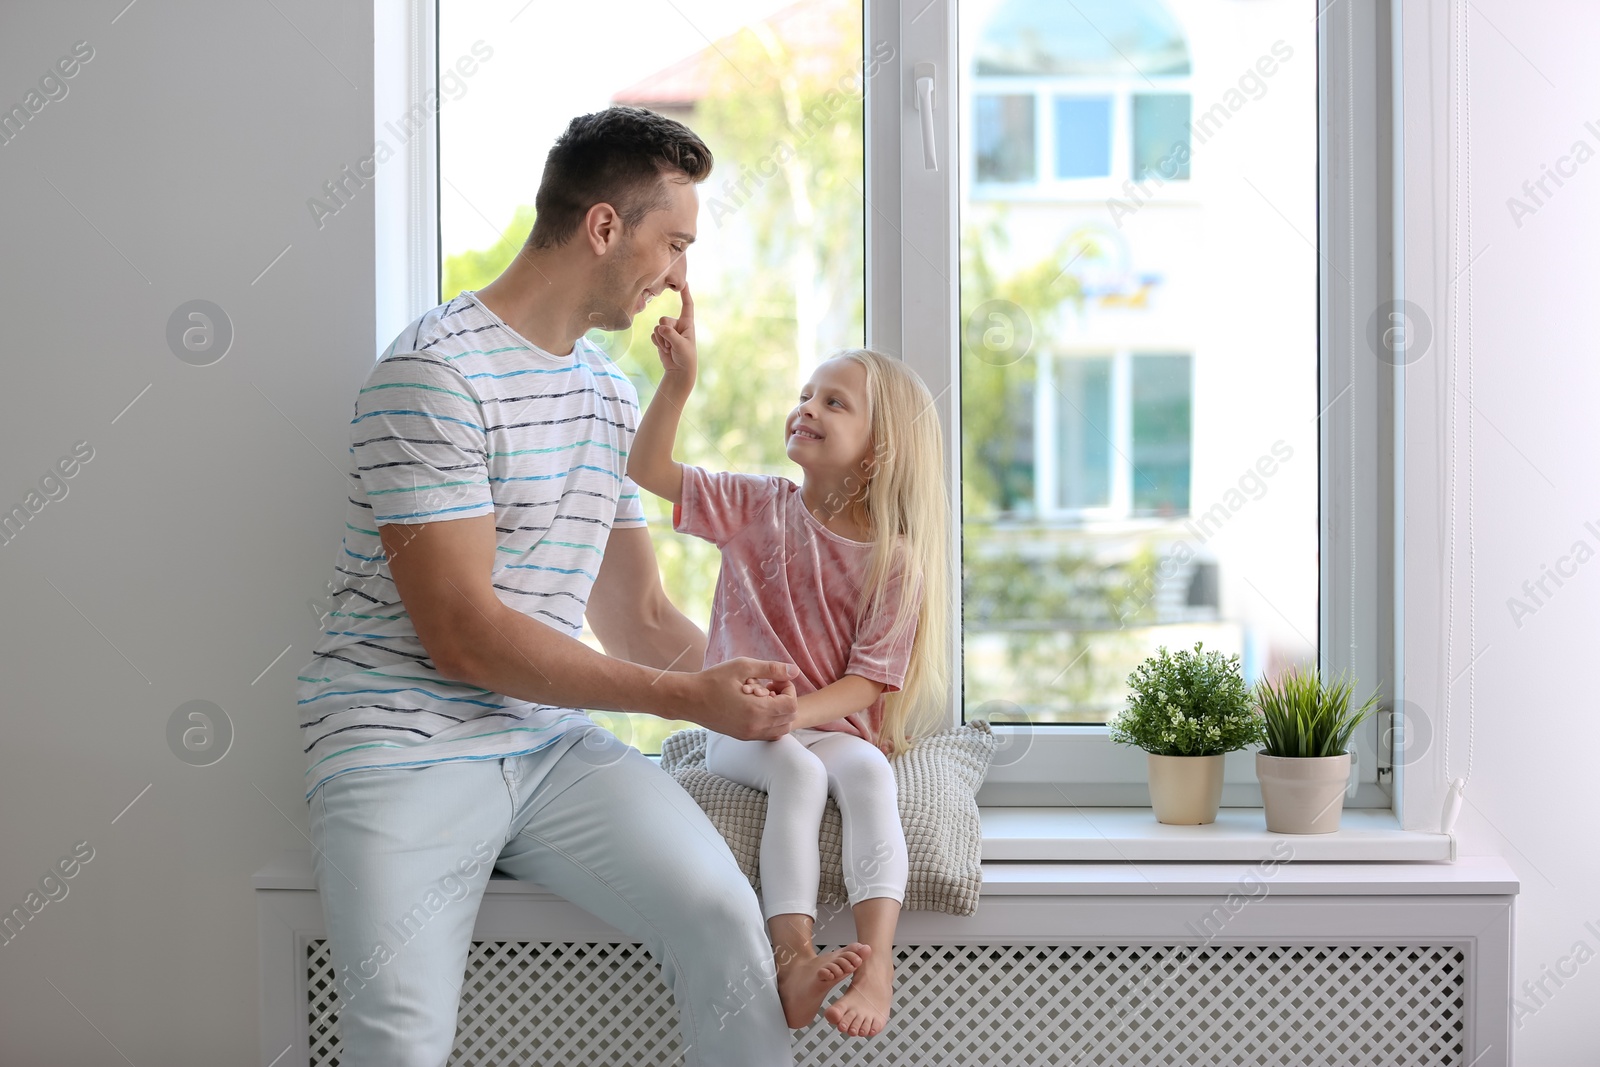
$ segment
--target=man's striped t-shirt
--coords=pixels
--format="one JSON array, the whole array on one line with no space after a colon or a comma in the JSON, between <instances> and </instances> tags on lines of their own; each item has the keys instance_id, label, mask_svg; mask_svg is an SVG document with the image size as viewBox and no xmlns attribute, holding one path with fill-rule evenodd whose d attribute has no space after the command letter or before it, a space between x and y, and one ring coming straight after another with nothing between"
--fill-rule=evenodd
<instances>
[{"instance_id":1,"label":"man's striped t-shirt","mask_svg":"<svg viewBox=\"0 0 1600 1067\"><path fill-rule=\"evenodd\" d=\"M437 671L399 598L377 530L384 523L413 524L494 515L497 547L491 581L501 602L574 638L581 632L585 607L611 529L645 526L637 488L624 473L639 414L636 389L601 350L580 338L569 355L555 356L526 341L481 303L473 291L466 291L407 326L376 364L356 398L350 430L349 496L323 635L298 677L297 702L307 761L307 799L330 777L352 770L520 755L551 744L566 730L593 722L583 710L529 703L445 678Z\"/></svg>"}]
</instances>

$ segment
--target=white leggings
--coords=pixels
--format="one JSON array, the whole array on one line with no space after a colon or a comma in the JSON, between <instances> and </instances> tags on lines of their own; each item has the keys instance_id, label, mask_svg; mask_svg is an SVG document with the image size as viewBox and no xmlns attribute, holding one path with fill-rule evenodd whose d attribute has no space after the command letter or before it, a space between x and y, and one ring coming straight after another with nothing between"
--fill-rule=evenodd
<instances>
[{"instance_id":1,"label":"white leggings","mask_svg":"<svg viewBox=\"0 0 1600 1067\"><path fill-rule=\"evenodd\" d=\"M850 734L801 727L774 741L745 741L714 732L708 737L706 766L710 772L766 792L769 798L760 852L761 900L764 918L800 912L816 919L820 877L818 834L828 795L832 794L841 813L843 880L850 905L879 896L903 902L908 873L907 849L898 810L896 781L886 755L872 743Z\"/></svg>"}]
</instances>

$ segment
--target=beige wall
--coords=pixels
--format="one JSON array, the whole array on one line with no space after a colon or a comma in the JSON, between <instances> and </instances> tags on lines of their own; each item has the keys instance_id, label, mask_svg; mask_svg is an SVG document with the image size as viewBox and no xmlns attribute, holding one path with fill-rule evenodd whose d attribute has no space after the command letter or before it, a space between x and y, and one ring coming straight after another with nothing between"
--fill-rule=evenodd
<instances>
[{"instance_id":1,"label":"beige wall","mask_svg":"<svg viewBox=\"0 0 1600 1067\"><path fill-rule=\"evenodd\" d=\"M81 40L94 54L0 153L0 298L6 330L0 409L0 508L18 504L80 440L94 453L0 552L4 687L0 694L0 911L17 906L79 841L94 851L11 942L0 946L0 1062L35 1067L113 1062L194 1067L255 1061L258 983L252 872L284 848L306 845L293 677L318 629L306 602L319 596L339 542L349 407L374 355L371 187L317 230L305 201L372 146L372 5L284 0L265 3L70 1L0 5L0 106L11 107ZM231 350L210 367L182 362L167 345L167 319L179 305L200 298L222 307L234 327ZM213 766L186 765L167 746L168 717L192 699L222 706L233 726L232 748Z\"/></svg>"}]
</instances>

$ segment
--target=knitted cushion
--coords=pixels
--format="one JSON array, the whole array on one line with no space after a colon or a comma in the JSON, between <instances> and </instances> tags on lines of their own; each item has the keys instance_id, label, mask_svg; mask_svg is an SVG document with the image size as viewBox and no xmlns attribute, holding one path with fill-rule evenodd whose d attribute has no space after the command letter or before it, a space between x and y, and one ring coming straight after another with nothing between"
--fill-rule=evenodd
<instances>
[{"instance_id":1,"label":"knitted cushion","mask_svg":"<svg viewBox=\"0 0 1600 1067\"><path fill-rule=\"evenodd\" d=\"M897 782L899 811L907 844L909 872L903 909L970 915L976 910L981 882L981 828L975 794L983 782L996 742L988 723L980 720L925 737L890 762ZM706 768L707 729L695 728L675 732L662 741L661 766L696 800L726 840L738 864L759 893L759 849L767 806L766 793L711 773ZM828 797L819 833L820 872L818 906L833 909L849 905L842 878L841 817L834 797Z\"/></svg>"}]
</instances>

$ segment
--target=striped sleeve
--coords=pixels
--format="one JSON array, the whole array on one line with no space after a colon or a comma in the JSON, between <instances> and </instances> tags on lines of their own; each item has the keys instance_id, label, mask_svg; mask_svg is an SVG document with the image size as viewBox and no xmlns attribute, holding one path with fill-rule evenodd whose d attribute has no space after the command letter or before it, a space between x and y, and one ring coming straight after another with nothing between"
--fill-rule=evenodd
<instances>
[{"instance_id":1,"label":"striped sleeve","mask_svg":"<svg viewBox=\"0 0 1600 1067\"><path fill-rule=\"evenodd\" d=\"M350 436L354 467L376 523L420 523L494 514L494 504L487 475L487 437L480 403L465 378L445 361L415 352L389 356L376 364L357 398Z\"/></svg>"},{"instance_id":2,"label":"striped sleeve","mask_svg":"<svg viewBox=\"0 0 1600 1067\"><path fill-rule=\"evenodd\" d=\"M631 478L624 476L622 482L613 524L613 529L642 528L648 526L642 505L639 488Z\"/></svg>"}]
</instances>

